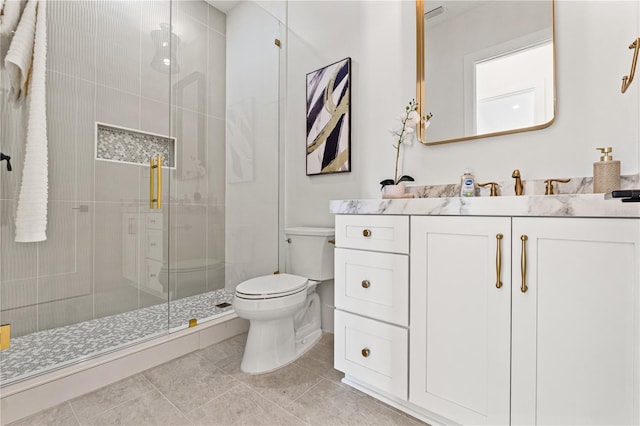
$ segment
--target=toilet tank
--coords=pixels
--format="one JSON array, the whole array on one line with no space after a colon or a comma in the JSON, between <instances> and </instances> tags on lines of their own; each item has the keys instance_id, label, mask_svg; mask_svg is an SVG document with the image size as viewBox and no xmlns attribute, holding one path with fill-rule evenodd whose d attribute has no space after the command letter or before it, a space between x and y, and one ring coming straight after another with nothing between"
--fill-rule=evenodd
<instances>
[{"instance_id":1,"label":"toilet tank","mask_svg":"<svg viewBox=\"0 0 640 426\"><path fill-rule=\"evenodd\" d=\"M334 278L334 244L329 243L329 240L333 240L335 233L334 228L307 227L293 227L291 228L285 228L285 235L290 241L287 252L287 261L286 268L288 273L302 276L313 280L322 281Z\"/></svg>"}]
</instances>

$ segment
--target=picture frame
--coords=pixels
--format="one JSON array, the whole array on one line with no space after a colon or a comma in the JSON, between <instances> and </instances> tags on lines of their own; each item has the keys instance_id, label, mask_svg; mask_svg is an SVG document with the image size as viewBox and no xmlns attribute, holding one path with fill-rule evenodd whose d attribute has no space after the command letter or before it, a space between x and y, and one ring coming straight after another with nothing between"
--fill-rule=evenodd
<instances>
[{"instance_id":1,"label":"picture frame","mask_svg":"<svg viewBox=\"0 0 640 426\"><path fill-rule=\"evenodd\" d=\"M351 84L351 57L341 60L309 73L306 76L306 176L336 173L351 172L351 104L350 100Z\"/></svg>"}]
</instances>

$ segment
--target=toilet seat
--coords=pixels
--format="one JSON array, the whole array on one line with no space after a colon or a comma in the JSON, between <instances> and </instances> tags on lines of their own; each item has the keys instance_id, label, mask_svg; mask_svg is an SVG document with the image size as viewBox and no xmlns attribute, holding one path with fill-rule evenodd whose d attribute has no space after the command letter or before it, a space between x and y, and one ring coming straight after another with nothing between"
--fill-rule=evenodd
<instances>
[{"instance_id":1,"label":"toilet seat","mask_svg":"<svg viewBox=\"0 0 640 426\"><path fill-rule=\"evenodd\" d=\"M213 269L222 266L222 262L218 260L209 258L196 258L192 259L185 259L172 262L170 266L166 262L162 264L160 271L161 274L174 273L181 273L198 272Z\"/></svg>"},{"instance_id":2,"label":"toilet seat","mask_svg":"<svg viewBox=\"0 0 640 426\"><path fill-rule=\"evenodd\" d=\"M308 285L308 278L290 274L275 274L254 278L246 281L240 284L236 287L236 296L240 298L253 300L258 299L271 299L284 297L296 294L305 291Z\"/></svg>"}]
</instances>

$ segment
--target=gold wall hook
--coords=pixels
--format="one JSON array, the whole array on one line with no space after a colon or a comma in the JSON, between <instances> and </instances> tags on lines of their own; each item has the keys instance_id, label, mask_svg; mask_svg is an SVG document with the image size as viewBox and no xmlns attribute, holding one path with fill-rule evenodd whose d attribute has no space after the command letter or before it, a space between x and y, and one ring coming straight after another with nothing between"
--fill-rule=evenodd
<instances>
[{"instance_id":1,"label":"gold wall hook","mask_svg":"<svg viewBox=\"0 0 640 426\"><path fill-rule=\"evenodd\" d=\"M629 49L633 49L634 53L631 66L631 70L629 75L622 78L622 82L621 93L625 93L628 88L631 84L633 80L637 63L639 48L640 50L640 38L638 38L629 45Z\"/></svg>"}]
</instances>

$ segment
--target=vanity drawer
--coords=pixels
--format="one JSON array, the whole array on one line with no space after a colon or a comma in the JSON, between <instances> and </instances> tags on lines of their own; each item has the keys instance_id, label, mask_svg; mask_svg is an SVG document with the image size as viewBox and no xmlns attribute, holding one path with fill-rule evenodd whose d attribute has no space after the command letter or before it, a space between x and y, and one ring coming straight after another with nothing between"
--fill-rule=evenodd
<instances>
[{"instance_id":1,"label":"vanity drawer","mask_svg":"<svg viewBox=\"0 0 640 426\"><path fill-rule=\"evenodd\" d=\"M161 230L163 226L163 220L162 213L148 213L144 216L146 216L146 220L145 227L148 229L154 229Z\"/></svg>"},{"instance_id":2,"label":"vanity drawer","mask_svg":"<svg viewBox=\"0 0 640 426\"><path fill-rule=\"evenodd\" d=\"M340 247L380 251L400 253L408 253L409 245L409 216L371 215L337 215L335 219L335 230L336 246Z\"/></svg>"},{"instance_id":3,"label":"vanity drawer","mask_svg":"<svg viewBox=\"0 0 640 426\"><path fill-rule=\"evenodd\" d=\"M145 260L145 269L146 275L143 282L144 286L151 290L162 293L163 291L163 286L159 281L159 277L160 271L162 267L162 262L150 260Z\"/></svg>"},{"instance_id":4,"label":"vanity drawer","mask_svg":"<svg viewBox=\"0 0 640 426\"><path fill-rule=\"evenodd\" d=\"M335 341L334 350L335 368L356 379L360 380L396 397L407 400L408 394L408 329L387 324L381 322L336 310L335 315Z\"/></svg>"},{"instance_id":5,"label":"vanity drawer","mask_svg":"<svg viewBox=\"0 0 640 426\"><path fill-rule=\"evenodd\" d=\"M146 257L150 259L161 261L163 258L163 236L162 231L156 230L146 230Z\"/></svg>"},{"instance_id":6,"label":"vanity drawer","mask_svg":"<svg viewBox=\"0 0 640 426\"><path fill-rule=\"evenodd\" d=\"M340 309L403 326L408 326L408 308L409 304L408 295L408 256L401 254L382 253L336 248L334 252L335 256L335 306Z\"/></svg>"}]
</instances>

